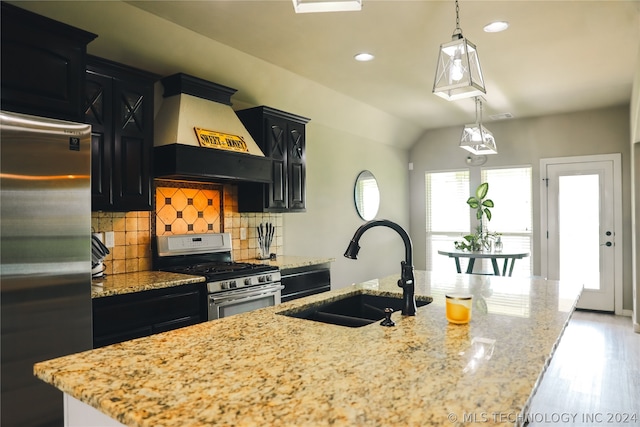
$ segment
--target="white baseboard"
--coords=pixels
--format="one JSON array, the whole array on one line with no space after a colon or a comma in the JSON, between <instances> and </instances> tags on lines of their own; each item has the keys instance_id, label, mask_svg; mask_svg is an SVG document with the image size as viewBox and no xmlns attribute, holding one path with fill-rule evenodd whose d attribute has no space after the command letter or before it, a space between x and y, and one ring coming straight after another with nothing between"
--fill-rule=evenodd
<instances>
[{"instance_id":1,"label":"white baseboard","mask_svg":"<svg viewBox=\"0 0 640 427\"><path fill-rule=\"evenodd\" d=\"M620 314L621 316L632 317L633 315L633 310L627 309L623 309Z\"/></svg>"}]
</instances>

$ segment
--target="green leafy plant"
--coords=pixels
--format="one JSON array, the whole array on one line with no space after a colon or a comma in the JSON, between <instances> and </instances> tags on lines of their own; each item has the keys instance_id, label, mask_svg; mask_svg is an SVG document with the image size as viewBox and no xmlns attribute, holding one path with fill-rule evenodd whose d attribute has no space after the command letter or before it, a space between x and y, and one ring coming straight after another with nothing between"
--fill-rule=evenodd
<instances>
[{"instance_id":1,"label":"green leafy plant","mask_svg":"<svg viewBox=\"0 0 640 427\"><path fill-rule=\"evenodd\" d=\"M476 229L476 233L463 236L464 241L454 241L455 248L459 250L480 251L484 249L490 249L491 241L500 235L497 233L490 233L483 230L482 220L486 215L487 221L491 220L492 216L490 208L494 208L494 202L487 198L489 188L489 184L485 182L480 184L476 190L475 195L470 197L466 202L470 208L476 210L476 217L479 223Z\"/></svg>"},{"instance_id":2,"label":"green leafy plant","mask_svg":"<svg viewBox=\"0 0 640 427\"><path fill-rule=\"evenodd\" d=\"M475 196L470 196L466 203L473 209L476 209L476 217L480 222L482 227L482 220L483 216L486 216L488 221L490 221L492 217L490 209L494 207L494 202L490 199L486 198L489 188L489 184L486 182L480 184L476 190Z\"/></svg>"}]
</instances>

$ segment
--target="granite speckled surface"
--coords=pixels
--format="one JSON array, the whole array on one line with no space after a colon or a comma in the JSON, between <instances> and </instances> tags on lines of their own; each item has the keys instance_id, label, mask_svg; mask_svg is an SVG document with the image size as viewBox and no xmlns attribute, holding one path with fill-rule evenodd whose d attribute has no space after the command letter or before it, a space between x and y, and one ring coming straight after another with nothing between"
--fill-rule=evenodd
<instances>
[{"instance_id":1,"label":"granite speckled surface","mask_svg":"<svg viewBox=\"0 0 640 427\"><path fill-rule=\"evenodd\" d=\"M142 291L194 283L204 282L205 278L201 276L188 275L158 271L143 271L139 272L127 273L111 275L107 275L101 278L92 279L92 298L98 298L108 296L131 293ZM275 260L258 260L254 259L238 260L238 262L246 262L260 264L267 264L277 267L282 270L333 262L336 258L301 257L303 256L282 256Z\"/></svg>"},{"instance_id":2,"label":"granite speckled surface","mask_svg":"<svg viewBox=\"0 0 640 427\"><path fill-rule=\"evenodd\" d=\"M294 256L284 255L286 256L280 256L275 260L259 260L255 259L239 260L241 262L259 263L266 264L277 267L281 270L291 269L334 262L336 258L324 257L316 257Z\"/></svg>"},{"instance_id":3,"label":"granite speckled surface","mask_svg":"<svg viewBox=\"0 0 640 427\"><path fill-rule=\"evenodd\" d=\"M450 274L441 276L415 271L417 294L433 296L433 303L419 308L415 318L392 314L397 326L388 329L377 323L354 329L279 315L284 310L301 310L312 304L354 293L399 293L397 275L202 324L35 364L35 376L128 426L208 426L219 425L250 426L449 426L472 425L473 418L482 426L518 424L573 311L580 288L545 280ZM445 318L445 292L470 291L474 296L473 318L468 325L449 325Z\"/></svg>"},{"instance_id":4,"label":"granite speckled surface","mask_svg":"<svg viewBox=\"0 0 640 427\"><path fill-rule=\"evenodd\" d=\"M142 271L140 272L126 273L110 275L92 280L92 298L97 298L109 296L136 292L194 283L205 282L204 276L197 276L157 271Z\"/></svg>"}]
</instances>

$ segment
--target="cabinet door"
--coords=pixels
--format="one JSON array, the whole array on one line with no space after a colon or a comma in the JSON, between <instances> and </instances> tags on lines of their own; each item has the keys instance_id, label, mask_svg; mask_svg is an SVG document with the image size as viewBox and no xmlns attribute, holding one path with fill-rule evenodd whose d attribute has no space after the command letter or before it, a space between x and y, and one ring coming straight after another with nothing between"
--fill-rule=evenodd
<instances>
[{"instance_id":1,"label":"cabinet door","mask_svg":"<svg viewBox=\"0 0 640 427\"><path fill-rule=\"evenodd\" d=\"M238 206L239 212L304 212L306 205L306 182L305 126L309 119L265 106L237 111L238 116L262 150L264 154L272 159L272 184L244 183L239 184Z\"/></svg>"},{"instance_id":2,"label":"cabinet door","mask_svg":"<svg viewBox=\"0 0 640 427\"><path fill-rule=\"evenodd\" d=\"M29 114L79 122L82 122L83 92L85 66L86 44L95 38L95 35L2 2L1 25L1 91L3 109Z\"/></svg>"},{"instance_id":3,"label":"cabinet door","mask_svg":"<svg viewBox=\"0 0 640 427\"><path fill-rule=\"evenodd\" d=\"M152 125L153 115L153 88L114 79L114 169L113 184L116 203L126 210L151 210L151 159L152 141L149 129Z\"/></svg>"},{"instance_id":4,"label":"cabinet door","mask_svg":"<svg viewBox=\"0 0 640 427\"><path fill-rule=\"evenodd\" d=\"M283 119L272 117L265 117L265 124L266 155L273 160L272 167L272 175L273 183L264 187L267 192L267 209L286 209L288 202L288 178L287 161L288 153L287 122Z\"/></svg>"},{"instance_id":5,"label":"cabinet door","mask_svg":"<svg viewBox=\"0 0 640 427\"><path fill-rule=\"evenodd\" d=\"M304 211L306 206L306 187L305 132L305 126L291 121L288 126L288 207L290 211Z\"/></svg>"},{"instance_id":6,"label":"cabinet door","mask_svg":"<svg viewBox=\"0 0 640 427\"><path fill-rule=\"evenodd\" d=\"M93 211L108 209L113 204L112 185L112 143L113 137L112 124L112 78L91 72L87 72L85 94L85 122L92 125L91 156L91 172L92 206Z\"/></svg>"}]
</instances>

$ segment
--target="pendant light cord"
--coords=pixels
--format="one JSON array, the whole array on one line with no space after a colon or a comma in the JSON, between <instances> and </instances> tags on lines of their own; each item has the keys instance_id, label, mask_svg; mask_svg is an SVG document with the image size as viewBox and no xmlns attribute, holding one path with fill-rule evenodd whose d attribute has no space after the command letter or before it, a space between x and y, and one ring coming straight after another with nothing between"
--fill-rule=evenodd
<instances>
[{"instance_id":1,"label":"pendant light cord","mask_svg":"<svg viewBox=\"0 0 640 427\"><path fill-rule=\"evenodd\" d=\"M477 97L475 97L475 114L476 124L479 124L478 105L479 103L479 98Z\"/></svg>"},{"instance_id":2,"label":"pendant light cord","mask_svg":"<svg viewBox=\"0 0 640 427\"><path fill-rule=\"evenodd\" d=\"M476 124L482 124L482 102L480 97L475 97L475 108L476 120Z\"/></svg>"}]
</instances>

